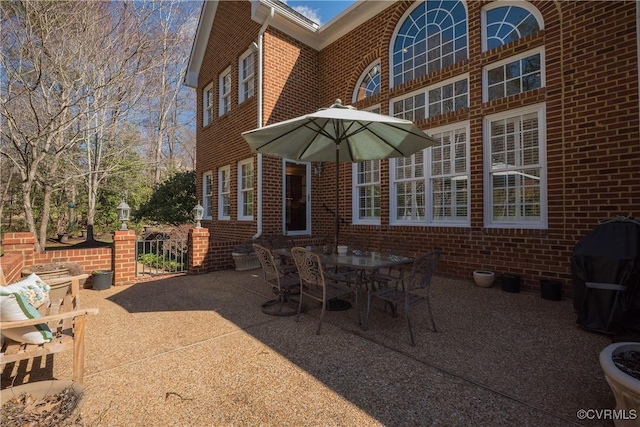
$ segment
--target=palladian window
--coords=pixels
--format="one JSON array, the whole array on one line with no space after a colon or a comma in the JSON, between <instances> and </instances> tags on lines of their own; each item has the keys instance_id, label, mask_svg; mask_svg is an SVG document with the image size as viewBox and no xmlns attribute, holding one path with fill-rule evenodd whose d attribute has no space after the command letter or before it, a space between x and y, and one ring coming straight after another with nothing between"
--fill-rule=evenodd
<instances>
[{"instance_id":1,"label":"palladian window","mask_svg":"<svg viewBox=\"0 0 640 427\"><path fill-rule=\"evenodd\" d=\"M484 50L490 50L539 31L542 27L541 26L542 19L537 9L525 2L517 2L519 5L511 4L502 5L495 8L493 3L485 9L484 14L485 19L484 38ZM508 2L501 2L498 4L503 4Z\"/></svg>"},{"instance_id":2,"label":"palladian window","mask_svg":"<svg viewBox=\"0 0 640 427\"><path fill-rule=\"evenodd\" d=\"M392 85L396 86L449 66L466 59L468 55L467 46L467 13L464 3L460 1L444 1L428 0L418 4L400 24L393 42L392 73L393 78Z\"/></svg>"},{"instance_id":3,"label":"palladian window","mask_svg":"<svg viewBox=\"0 0 640 427\"><path fill-rule=\"evenodd\" d=\"M380 62L377 61L369 67L361 77L354 93L353 102L355 102L380 93L380 80L381 76L380 69Z\"/></svg>"}]
</instances>

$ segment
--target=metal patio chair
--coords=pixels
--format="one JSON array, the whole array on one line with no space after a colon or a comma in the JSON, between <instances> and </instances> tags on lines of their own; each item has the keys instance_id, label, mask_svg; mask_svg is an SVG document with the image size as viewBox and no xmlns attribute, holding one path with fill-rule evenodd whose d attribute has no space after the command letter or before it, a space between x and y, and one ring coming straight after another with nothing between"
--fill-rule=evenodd
<instances>
[{"instance_id":1,"label":"metal patio chair","mask_svg":"<svg viewBox=\"0 0 640 427\"><path fill-rule=\"evenodd\" d=\"M414 337L412 328L410 312L413 307L423 302L426 302L430 318L433 332L437 332L429 298L430 284L440 258L441 252L436 250L417 258L414 262L410 273L404 277L395 280L389 279L384 286L377 289L369 289L367 309L364 325L365 331L368 327L368 323L370 318L373 298L377 298L390 304L393 308L394 316L397 312L398 305L403 305L408 327L411 343L411 345L415 345Z\"/></svg>"},{"instance_id":2,"label":"metal patio chair","mask_svg":"<svg viewBox=\"0 0 640 427\"><path fill-rule=\"evenodd\" d=\"M302 299L305 296L321 303L321 312L316 335L320 334L321 327L327 307L328 301L342 296L353 295L355 296L356 311L358 316L358 322L360 325L360 315L358 305L358 294L357 287L352 288L332 279L325 272L319 255L313 252L300 247L295 247L290 249L297 267L301 283L300 290L300 298L297 321L302 308Z\"/></svg>"},{"instance_id":3,"label":"metal patio chair","mask_svg":"<svg viewBox=\"0 0 640 427\"><path fill-rule=\"evenodd\" d=\"M262 311L266 314L278 316L290 316L298 313L298 302L293 297L299 295L300 280L296 272L287 269L281 263L277 262L271 250L254 242L253 247L262 267L264 281L278 297L262 304Z\"/></svg>"}]
</instances>

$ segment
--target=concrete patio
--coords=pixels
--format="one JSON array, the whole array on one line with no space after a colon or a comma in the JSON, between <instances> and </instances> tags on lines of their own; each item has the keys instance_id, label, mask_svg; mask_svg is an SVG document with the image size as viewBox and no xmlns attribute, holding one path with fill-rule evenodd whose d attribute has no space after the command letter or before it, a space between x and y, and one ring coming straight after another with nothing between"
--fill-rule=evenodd
<instances>
[{"instance_id":1,"label":"concrete patio","mask_svg":"<svg viewBox=\"0 0 640 427\"><path fill-rule=\"evenodd\" d=\"M577 419L577 410L614 408L614 400L597 361L600 350L612 341L609 337L584 331L576 325L571 301L544 301L537 293L503 293L498 286L484 290L468 282L434 279L432 300L438 333L429 331L426 312L416 318L416 347L410 346L404 317L393 318L380 309L374 311L368 332L360 330L353 310L327 313L321 336L314 335L320 310L312 309L296 323L294 317L272 317L261 313L260 303L273 297L258 276L260 269L246 272L227 271L162 279L102 291L82 290L82 306L100 308L100 314L90 318L87 331L85 398L82 414L86 426L224 426L228 425L353 426L467 426L471 425L516 426L612 425L611 421ZM61 379L71 379L71 353L57 354L42 374Z\"/></svg>"}]
</instances>

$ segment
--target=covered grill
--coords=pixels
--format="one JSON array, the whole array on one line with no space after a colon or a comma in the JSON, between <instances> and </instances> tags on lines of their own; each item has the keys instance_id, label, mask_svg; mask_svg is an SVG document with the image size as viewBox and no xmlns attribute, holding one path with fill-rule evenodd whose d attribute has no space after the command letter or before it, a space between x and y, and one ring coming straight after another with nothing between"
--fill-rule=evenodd
<instances>
[{"instance_id":1,"label":"covered grill","mask_svg":"<svg viewBox=\"0 0 640 427\"><path fill-rule=\"evenodd\" d=\"M574 307L577 311L577 323L588 330L614 334L640 331L640 223L630 217L620 217L600 224L579 241L574 249L572 259L572 280L574 292Z\"/></svg>"}]
</instances>

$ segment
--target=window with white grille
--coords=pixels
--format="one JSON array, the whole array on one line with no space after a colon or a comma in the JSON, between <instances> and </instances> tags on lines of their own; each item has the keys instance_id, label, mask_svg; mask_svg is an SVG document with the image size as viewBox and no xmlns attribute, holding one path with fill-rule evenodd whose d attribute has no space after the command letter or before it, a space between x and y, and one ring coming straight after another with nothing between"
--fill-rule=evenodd
<instances>
[{"instance_id":1,"label":"window with white grille","mask_svg":"<svg viewBox=\"0 0 640 427\"><path fill-rule=\"evenodd\" d=\"M218 220L230 220L230 194L231 196L230 187L230 166L225 166L218 169Z\"/></svg>"},{"instance_id":2,"label":"window with white grille","mask_svg":"<svg viewBox=\"0 0 640 427\"><path fill-rule=\"evenodd\" d=\"M353 224L379 224L381 208L380 201L380 160L370 160L365 162L354 163L352 172L353 176L353 186L354 190L353 197Z\"/></svg>"},{"instance_id":3,"label":"window with white grille","mask_svg":"<svg viewBox=\"0 0 640 427\"><path fill-rule=\"evenodd\" d=\"M255 64L255 53L250 49L243 54L239 59L239 76L238 80L239 84L239 104L254 96L254 86Z\"/></svg>"},{"instance_id":4,"label":"window with white grille","mask_svg":"<svg viewBox=\"0 0 640 427\"><path fill-rule=\"evenodd\" d=\"M231 107L231 69L227 68L220 76L219 81L219 116L225 115L230 111Z\"/></svg>"},{"instance_id":5,"label":"window with white grille","mask_svg":"<svg viewBox=\"0 0 640 427\"><path fill-rule=\"evenodd\" d=\"M459 62L468 58L467 43L467 11L463 1L424 1L418 2L415 7L398 26L396 34L392 43L392 77L391 86L397 86Z\"/></svg>"},{"instance_id":6,"label":"window with white grille","mask_svg":"<svg viewBox=\"0 0 640 427\"><path fill-rule=\"evenodd\" d=\"M203 173L203 190L202 205L204 209L203 215L203 219L212 219L212 196L213 176L211 171Z\"/></svg>"},{"instance_id":7,"label":"window with white grille","mask_svg":"<svg viewBox=\"0 0 640 427\"><path fill-rule=\"evenodd\" d=\"M213 118L214 111L213 107L215 98L213 92L213 82L203 89L203 127L208 125L212 122Z\"/></svg>"},{"instance_id":8,"label":"window with white grille","mask_svg":"<svg viewBox=\"0 0 640 427\"><path fill-rule=\"evenodd\" d=\"M490 3L483 8L483 19L484 23L482 32L483 50L490 50L534 33L540 31L543 27L543 21L542 16L538 10L532 5L526 2L520 1L501 1Z\"/></svg>"},{"instance_id":9,"label":"window with white grille","mask_svg":"<svg viewBox=\"0 0 640 427\"><path fill-rule=\"evenodd\" d=\"M520 228L547 228L546 187L546 146L545 123L545 105L534 106L486 117L484 121L485 195L485 222L487 227Z\"/></svg>"},{"instance_id":10,"label":"window with white grille","mask_svg":"<svg viewBox=\"0 0 640 427\"><path fill-rule=\"evenodd\" d=\"M484 98L485 102L513 95L527 91L543 87L545 85L544 66L544 52L540 50L528 52L488 66L483 69L484 88Z\"/></svg>"},{"instance_id":11,"label":"window with white grille","mask_svg":"<svg viewBox=\"0 0 640 427\"><path fill-rule=\"evenodd\" d=\"M238 163L238 220L253 220L254 204L254 189L253 185L254 177L254 172L253 157L242 161Z\"/></svg>"}]
</instances>

